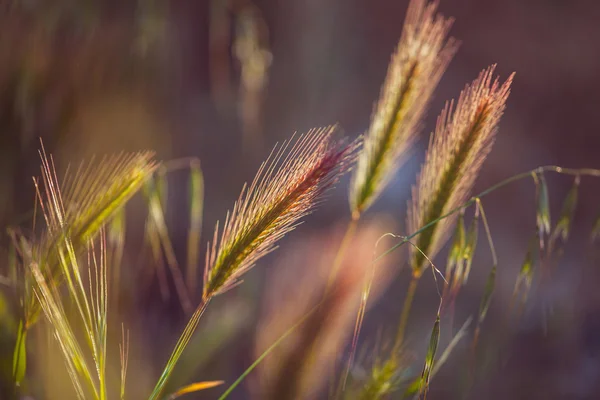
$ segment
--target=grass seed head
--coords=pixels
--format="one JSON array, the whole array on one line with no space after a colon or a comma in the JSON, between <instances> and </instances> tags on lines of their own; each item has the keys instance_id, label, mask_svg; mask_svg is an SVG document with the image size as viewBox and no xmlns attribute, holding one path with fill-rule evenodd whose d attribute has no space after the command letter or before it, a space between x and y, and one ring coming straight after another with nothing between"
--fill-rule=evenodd
<instances>
[{"instance_id":1,"label":"grass seed head","mask_svg":"<svg viewBox=\"0 0 600 400\"><path fill-rule=\"evenodd\" d=\"M401 37L396 51L390 63L386 79L381 90L381 94L372 116L371 122L350 188L350 205L354 218L358 217L381 193L399 166L401 159L413 142L418 132L418 126L424 114L432 94L448 64L456 50L457 45L455 41L446 37L453 21L436 13L437 3L428 3L424 0L412 0L409 6Z\"/></svg>"},{"instance_id":2,"label":"grass seed head","mask_svg":"<svg viewBox=\"0 0 600 400\"><path fill-rule=\"evenodd\" d=\"M497 79L493 79L494 66L482 71L476 80L462 91L457 103L451 102L447 104L438 119L435 131L431 136L425 162L421 170L417 184L413 188L411 201L408 207L407 225L410 232L415 232L421 227L458 207L466 201L481 167L493 144L499 121L504 111L513 78L512 74L502 85ZM457 217L450 217L444 219L417 236L417 246L431 258L436 255L447 239L452 225ZM411 265L416 275L420 275L426 263L422 254L412 249Z\"/></svg>"},{"instance_id":3,"label":"grass seed head","mask_svg":"<svg viewBox=\"0 0 600 400\"><path fill-rule=\"evenodd\" d=\"M274 149L269 159L262 164L252 183L244 187L232 210L227 216L221 233L217 223L212 244L207 252L203 296L205 300L230 288L238 282L238 278L255 264L257 260L275 249L277 241L297 226L301 218L310 213L321 200L323 195L351 165L358 142L349 144L334 137L337 130L336 126L312 130L305 135L299 136L292 145L288 143Z\"/></svg>"}]
</instances>

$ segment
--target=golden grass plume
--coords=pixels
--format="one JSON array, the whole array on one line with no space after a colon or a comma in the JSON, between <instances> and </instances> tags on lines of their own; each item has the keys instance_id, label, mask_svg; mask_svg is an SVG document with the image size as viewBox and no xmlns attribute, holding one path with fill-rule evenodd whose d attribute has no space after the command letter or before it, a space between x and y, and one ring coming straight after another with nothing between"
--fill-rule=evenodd
<instances>
[{"instance_id":1,"label":"golden grass plume","mask_svg":"<svg viewBox=\"0 0 600 400\"><path fill-rule=\"evenodd\" d=\"M479 77L462 91L456 105L452 102L448 103L438 118L436 128L431 137L424 165L422 167L417 184L413 188L412 198L408 207L407 225L410 232L414 232L464 203L471 190L480 169L494 142L499 121L504 111L514 73L502 85L497 78L493 79L494 65L479 73ZM447 239L456 216L442 220L419 235L416 240L416 245L431 258L435 256ZM421 253L412 249L411 264L415 274L420 275L427 262Z\"/></svg>"},{"instance_id":2,"label":"golden grass plume","mask_svg":"<svg viewBox=\"0 0 600 400\"><path fill-rule=\"evenodd\" d=\"M212 244L208 245L204 275L203 299L192 315L177 343L150 397L151 400L160 398L167 382L196 329L200 319L210 299L236 285L243 274L255 265L256 261L276 248L277 241L297 226L302 218L311 212L322 199L323 195L353 163L360 139L348 144L345 140L336 138L337 126L314 129L292 141L276 146L267 160L261 166L250 186L245 185L231 212L227 214L222 232L217 223Z\"/></svg>"},{"instance_id":3,"label":"golden grass plume","mask_svg":"<svg viewBox=\"0 0 600 400\"><path fill-rule=\"evenodd\" d=\"M142 186L145 181L151 176L157 166L152 152L127 153L104 157L98 162L91 161L80 165L73 175L68 169L63 180L59 182L53 160L42 149L40 153L42 164L42 176L41 183L35 178L40 208L44 218L46 228L35 250L39 257L40 268L50 274L55 273L59 265L58 253L67 238L75 253L87 245L89 241L93 240L102 227L111 219ZM27 311L29 323L33 323L39 309L35 303Z\"/></svg>"},{"instance_id":4,"label":"golden grass plume","mask_svg":"<svg viewBox=\"0 0 600 400\"><path fill-rule=\"evenodd\" d=\"M436 86L457 48L457 42L446 37L453 21L436 13L438 3L429 3L425 0L412 0L408 10L400 40L389 66L386 79L382 87L380 97L371 119L371 123L365 139L364 148L360 155L350 188L350 203L353 217L357 218L377 198L399 166L402 157L413 142L418 132L418 126Z\"/></svg>"},{"instance_id":5,"label":"golden grass plume","mask_svg":"<svg viewBox=\"0 0 600 400\"><path fill-rule=\"evenodd\" d=\"M231 212L227 216L221 233L217 223L212 244L207 253L203 295L204 300L227 290L238 282L238 278L255 264L257 260L275 249L277 241L296 227L300 219L310 213L318 203L324 193L350 166L353 160L358 142L348 144L335 138L336 126L312 130L301 136L290 146L290 142L274 149L269 159L262 164L255 178L249 186L245 185Z\"/></svg>"}]
</instances>

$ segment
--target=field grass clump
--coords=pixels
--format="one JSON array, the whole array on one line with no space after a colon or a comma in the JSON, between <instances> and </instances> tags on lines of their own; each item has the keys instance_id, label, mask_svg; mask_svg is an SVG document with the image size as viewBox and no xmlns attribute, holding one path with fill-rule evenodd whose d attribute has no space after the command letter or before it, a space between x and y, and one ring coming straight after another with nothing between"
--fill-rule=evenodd
<instances>
[{"instance_id":1,"label":"field grass clump","mask_svg":"<svg viewBox=\"0 0 600 400\"><path fill-rule=\"evenodd\" d=\"M487 68L453 100L446 103L437 120L407 208L405 234L399 235L387 216L367 220L363 217L387 186L417 138L434 91L459 45L449 34L453 20L438 13L438 2L410 0L402 32L365 135L353 140L343 138L337 125L314 129L275 146L250 183L245 185L221 225L218 221L204 253L201 243L205 198L204 173L197 158L159 162L152 151L124 153L86 161L60 178L52 157L41 147L41 177L33 179L36 196L31 230L11 226L8 266L0 265L0 333L9 332L10 347L0 335L0 352L12 355L11 363L0 362L0 388L10 387L7 399L30 396L103 400L145 398L152 400L176 399L203 390L221 390L219 400L225 400L256 369L249 392L252 398L271 400L328 398L334 400L409 398L427 399L434 377L465 338L472 338L468 364L463 367L467 380L461 397L467 397L479 372L478 350L483 344L480 339L500 275L507 273L500 263L482 198L514 182L532 178L536 190L530 205L537 215L531 222L532 235L507 308L509 316L518 321L536 288L538 269L548 280L552 258L570 237L583 177L600 177L600 170L545 166L512 176L474 196L470 193L492 147L511 91L514 73L503 82L495 74L495 65ZM345 234L305 232L287 243L264 285L250 285L249 291L218 297L242 283L243 277L306 219L325 199L328 192L352 169L348 191L350 207ZM166 303L173 285L186 323L166 359L134 297L144 295ZM458 333L453 334L454 303L476 265L475 253L481 251L480 226L486 237L491 257L476 314L467 318ZM431 309L429 333L422 335L423 343L406 340L413 332L409 317L420 280L428 270L432 273L437 311ZM187 216L183 251L172 237L167 210L172 207L169 174L178 169L187 170ZM362 328L374 295L399 306L399 323L379 329L375 351L363 350ZM226 349L238 349L253 343L254 360L232 383L220 375L204 380L201 374L222 374ZM551 218L550 194L545 174L569 175L574 180L555 223ZM138 192L142 192L143 236L137 264L129 253L139 253L128 237L136 230L126 206ZM241 340L242 324L256 316L257 322L254 336ZM407 271L390 254L408 244ZM211 331L211 341L196 332L208 306L216 308L200 331ZM444 269L437 257L454 231ZM409 281L406 289L385 291L396 278ZM135 329L148 336L151 342L137 341ZM600 233L600 222L593 223L592 242ZM262 312L256 311L255 297L263 297ZM155 371L150 361L163 363L162 369ZM237 302L219 302L237 294ZM66 391L61 381L72 383ZM199 270L205 259L202 278Z\"/></svg>"}]
</instances>

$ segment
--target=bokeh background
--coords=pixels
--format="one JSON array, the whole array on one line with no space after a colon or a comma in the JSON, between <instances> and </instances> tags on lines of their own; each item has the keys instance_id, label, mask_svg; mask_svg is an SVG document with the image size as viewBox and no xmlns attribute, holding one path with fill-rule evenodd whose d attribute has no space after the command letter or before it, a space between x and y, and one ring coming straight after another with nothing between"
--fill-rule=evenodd
<instances>
[{"instance_id":1,"label":"bokeh background","mask_svg":"<svg viewBox=\"0 0 600 400\"><path fill-rule=\"evenodd\" d=\"M245 182L250 180L275 143L310 128L338 122L351 138L365 131L392 53L400 35L408 1L370 0L239 0L17 1L0 1L0 223L3 248L8 242L3 227L28 224L34 196L31 176L38 174L39 137L62 167L97 154L150 148L162 160L199 156L206 184L203 237L209 239L216 220L222 220ZM476 193L505 178L541 165L600 168L600 121L598 117L600 85L600 3L594 1L520 0L443 0L439 10L456 18L451 34L463 43L436 91L422 134L411 156L370 213L395 221L394 232L403 235L406 204L438 111L486 66L497 63L497 73L504 79L515 70L517 74L496 143L475 186ZM496 296L483 332L484 347L499 348L500 332L509 331L498 365L485 368L469 398L506 399L600 399L600 307L598 253L588 237L600 209L599 180L584 177L570 241L553 278L530 303L522 320L506 328L505 311L535 226L535 189L531 179L510 185L483 199L500 259ZM265 276L277 268L277 256L269 256L247 275L245 284L222 297L201 323L200 341L194 348L202 362L193 379L235 379L255 357L255 340ZM131 301L139 331L146 331L137 344L159 370L185 321L175 299L162 300L151 282L140 298ZM282 244L282 250L315 235L328 236L349 220L346 178L329 197L327 202ZM363 337L395 327L409 275L403 269L368 313ZM169 178L167 221L177 254L185 258L187 215L186 175L175 173ZM432 281L420 286L408 332L418 360L422 360L438 301ZM491 261L482 231L472 277L457 302L454 328L477 309ZM430 399L459 398L465 343L431 384ZM551 206L555 220L573 178L548 173ZM129 237L141 236L144 210L131 211ZM225 314L231 321L226 338L210 333L211 321L225 320ZM232 400L249 397L249 384L233 393ZM400 269L405 256L400 252L394 264ZM554 307L550 317L545 312L548 298ZM213 391L197 398L215 398ZM133 200L134 209L144 205Z\"/></svg>"}]
</instances>

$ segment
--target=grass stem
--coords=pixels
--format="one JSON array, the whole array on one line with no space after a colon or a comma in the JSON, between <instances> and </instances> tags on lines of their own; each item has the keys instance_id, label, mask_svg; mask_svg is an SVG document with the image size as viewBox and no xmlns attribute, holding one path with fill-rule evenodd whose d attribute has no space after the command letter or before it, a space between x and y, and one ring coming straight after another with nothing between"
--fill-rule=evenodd
<instances>
[{"instance_id":1,"label":"grass stem","mask_svg":"<svg viewBox=\"0 0 600 400\"><path fill-rule=\"evenodd\" d=\"M334 281L340 267L344 259L344 256L349 245L353 238L357 228L358 218L353 217L349 223L343 238L341 242L335 257L326 286L325 293L328 293Z\"/></svg>"},{"instance_id":2,"label":"grass stem","mask_svg":"<svg viewBox=\"0 0 600 400\"><path fill-rule=\"evenodd\" d=\"M410 312L420 277L420 275L413 274L407 290L406 296L404 302L399 325L394 346L392 352L392 357L395 357L399 350L404 340L406 329Z\"/></svg>"},{"instance_id":3,"label":"grass stem","mask_svg":"<svg viewBox=\"0 0 600 400\"><path fill-rule=\"evenodd\" d=\"M512 183L526 178L530 178L532 173L547 172L552 172L560 174L576 176L578 175L585 176L600 177L600 169L595 169L585 168L581 169L563 168L559 166L550 165L539 167L510 177L492 186L471 198L471 199L424 225L418 230L407 236L373 260L373 264L393 252L419 234L435 225L440 221L473 204L476 200L489 194Z\"/></svg>"}]
</instances>

